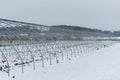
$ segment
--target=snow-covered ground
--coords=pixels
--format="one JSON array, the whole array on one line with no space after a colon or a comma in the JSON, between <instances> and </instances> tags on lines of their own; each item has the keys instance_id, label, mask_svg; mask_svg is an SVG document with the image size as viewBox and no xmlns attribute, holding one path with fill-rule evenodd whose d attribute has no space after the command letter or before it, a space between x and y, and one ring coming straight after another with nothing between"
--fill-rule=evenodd
<instances>
[{"instance_id":1,"label":"snow-covered ground","mask_svg":"<svg viewBox=\"0 0 120 80\"><path fill-rule=\"evenodd\" d=\"M45 66L43 69L41 66L41 62L36 62L36 68L34 71L32 66L28 66L33 64L25 65L27 67L24 67L24 74L21 73L21 67L18 67L17 70L13 71L12 73L12 70L9 78L6 73L3 72L2 74L0 71L0 80L120 80L120 47L120 43L119 43L112 46L100 49L95 51L89 52L80 56L77 56L75 59L74 57L70 60L66 58L64 60L60 60L59 64L58 62L57 64L55 60L52 60L52 65L45 65ZM45 63L45 64L49 64L49 61ZM14 76L15 76L15 78L11 78Z\"/></svg>"}]
</instances>

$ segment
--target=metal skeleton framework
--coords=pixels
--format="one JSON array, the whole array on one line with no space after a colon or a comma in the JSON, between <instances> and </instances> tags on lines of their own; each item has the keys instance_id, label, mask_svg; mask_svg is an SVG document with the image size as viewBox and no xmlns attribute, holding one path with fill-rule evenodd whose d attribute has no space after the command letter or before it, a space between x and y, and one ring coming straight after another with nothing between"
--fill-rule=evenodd
<instances>
[{"instance_id":1,"label":"metal skeleton framework","mask_svg":"<svg viewBox=\"0 0 120 80\"><path fill-rule=\"evenodd\" d=\"M25 40L22 39L24 38L20 35L16 34L16 32L21 32L21 30L19 27L25 26L28 27L38 27L41 32L37 32L33 29L31 29L31 32L27 31L27 29L26 28L22 28L25 32L26 30L26 34L36 36L36 34L40 36L40 33L44 31L50 30L49 29L49 27L43 25L30 23L23 22L11 20L4 19L0 19L0 29L4 31L4 34L0 34L0 37L2 37L0 40L2 44L1 43L0 52L0 67L3 65L5 65L6 70L5 70L8 74L9 77L10 75L11 67L16 68L16 66L21 66L22 72L23 74L24 72L24 65L30 64L33 63L33 68L35 71L35 64L37 61L41 62L41 66L44 67L45 65L45 61L52 65L52 61L56 61L56 63L59 63L60 60L64 60L65 58L70 60L75 57L80 56L94 50L98 50L100 48L107 47L105 46L112 45L113 43L117 43L114 41L90 41L72 40L67 40L57 41L53 39L53 41L49 41L49 40L42 41L41 38L39 38L37 39L30 36L29 35L29 39ZM12 30L14 27L15 31L15 32ZM15 36L16 39L14 39ZM11 38L12 36L13 38Z\"/></svg>"}]
</instances>

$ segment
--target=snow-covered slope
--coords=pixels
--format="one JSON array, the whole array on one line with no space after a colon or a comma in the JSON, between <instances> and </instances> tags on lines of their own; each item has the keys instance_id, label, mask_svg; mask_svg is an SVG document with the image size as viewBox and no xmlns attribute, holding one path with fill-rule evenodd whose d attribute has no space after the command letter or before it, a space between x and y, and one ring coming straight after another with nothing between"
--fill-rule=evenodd
<instances>
[{"instance_id":1,"label":"snow-covered slope","mask_svg":"<svg viewBox=\"0 0 120 80\"><path fill-rule=\"evenodd\" d=\"M103 48L99 50L93 51L95 52L90 52L86 54L81 55L83 56L79 56L76 58L72 58L71 60L65 59L64 60L59 62L58 64L54 61L53 60L53 65L47 65L43 68L39 65L42 63L37 62L36 65L36 70L33 70L32 67L28 66L25 67L25 71L23 75L21 72L21 68L13 72L11 72L11 76L9 77L6 75L8 74L0 73L0 80L115 80L120 80L120 52L120 45L119 43L112 46L105 48ZM13 79L12 76L15 76L15 78ZM47 61L46 64L48 64Z\"/></svg>"}]
</instances>

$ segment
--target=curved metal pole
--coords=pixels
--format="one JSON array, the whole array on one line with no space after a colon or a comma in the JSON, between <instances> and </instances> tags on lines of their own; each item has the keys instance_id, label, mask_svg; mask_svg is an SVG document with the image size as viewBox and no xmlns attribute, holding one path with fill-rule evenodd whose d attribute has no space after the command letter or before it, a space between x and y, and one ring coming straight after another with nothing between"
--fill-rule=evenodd
<instances>
[{"instance_id":1,"label":"curved metal pole","mask_svg":"<svg viewBox=\"0 0 120 80\"><path fill-rule=\"evenodd\" d=\"M35 71L35 61L34 56L31 50L30 50L28 46L26 46L27 49L30 53L32 58L33 64L33 68Z\"/></svg>"},{"instance_id":2,"label":"curved metal pole","mask_svg":"<svg viewBox=\"0 0 120 80\"><path fill-rule=\"evenodd\" d=\"M9 77L10 75L10 67L9 62L3 51L0 49L0 51L2 54L3 59L7 62L8 71L7 69L8 73L7 71Z\"/></svg>"},{"instance_id":3,"label":"curved metal pole","mask_svg":"<svg viewBox=\"0 0 120 80\"><path fill-rule=\"evenodd\" d=\"M23 70L24 64L23 66L24 62L21 56L17 50L14 46L13 44L12 47L16 52L16 53L21 61L22 67L22 73L24 73L24 68ZM11 31L7 28L5 28L8 32L13 33L12 31ZM11 41L11 38L10 40L7 36L5 37L6 39ZM13 35L15 35L14 33Z\"/></svg>"}]
</instances>

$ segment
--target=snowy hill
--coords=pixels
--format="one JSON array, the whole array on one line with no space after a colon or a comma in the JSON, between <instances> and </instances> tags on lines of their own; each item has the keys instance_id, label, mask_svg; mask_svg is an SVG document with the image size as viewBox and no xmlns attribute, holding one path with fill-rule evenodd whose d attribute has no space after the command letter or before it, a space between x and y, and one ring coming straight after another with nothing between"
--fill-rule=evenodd
<instances>
[{"instance_id":1,"label":"snowy hill","mask_svg":"<svg viewBox=\"0 0 120 80\"><path fill-rule=\"evenodd\" d=\"M45 40L71 40L75 39L79 40L83 37L115 37L115 36L112 32L108 31L104 31L96 29L87 28L85 27L75 26L59 25L53 26L49 26L37 24L24 22L11 20L4 19L0 19L0 40L5 40L4 37L5 36L6 36L10 39L14 40L18 40L21 39L17 37L20 37L25 40L28 40L32 38L33 39L35 38L36 40L40 39Z\"/></svg>"}]
</instances>

